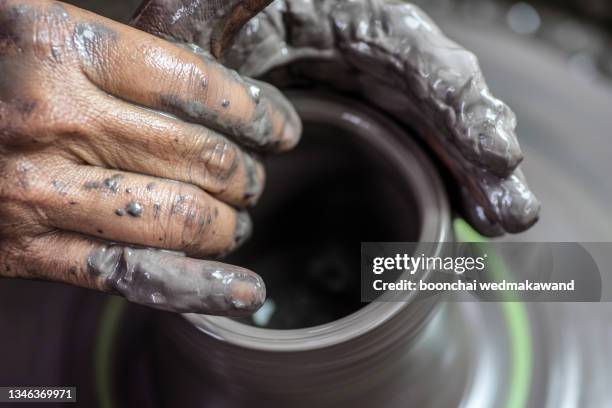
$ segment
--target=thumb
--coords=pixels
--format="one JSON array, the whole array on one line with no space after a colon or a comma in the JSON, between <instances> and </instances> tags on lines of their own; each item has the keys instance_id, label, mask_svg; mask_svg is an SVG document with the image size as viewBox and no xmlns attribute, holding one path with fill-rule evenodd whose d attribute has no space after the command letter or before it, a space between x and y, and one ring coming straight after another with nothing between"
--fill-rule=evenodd
<instances>
[{"instance_id":1,"label":"thumb","mask_svg":"<svg viewBox=\"0 0 612 408\"><path fill-rule=\"evenodd\" d=\"M247 22L273 1L271 0L144 0L131 21L132 26L158 36L180 42L198 45L219 59L231 43L234 37Z\"/></svg>"}]
</instances>

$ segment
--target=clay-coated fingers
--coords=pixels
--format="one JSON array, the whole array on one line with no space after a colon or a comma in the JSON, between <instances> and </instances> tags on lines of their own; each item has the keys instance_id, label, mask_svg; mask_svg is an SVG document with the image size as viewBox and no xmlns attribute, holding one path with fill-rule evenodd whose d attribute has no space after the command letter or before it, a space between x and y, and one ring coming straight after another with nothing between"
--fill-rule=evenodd
<instances>
[{"instance_id":1,"label":"clay-coated fingers","mask_svg":"<svg viewBox=\"0 0 612 408\"><path fill-rule=\"evenodd\" d=\"M362 78L358 85L366 99L375 99L385 110L403 120L413 123L414 117L428 122L430 142L441 144L453 153L458 152L457 158L501 177L508 177L524 158L515 134L516 120L514 114L506 104L492 96L475 55L449 39L421 9L406 2L381 2L374 12L369 2L350 2L346 1L332 8L325 21L331 21L334 43L350 68L360 73ZM309 38L298 27L291 30L300 39ZM406 101L401 104L396 103L399 95L406 95ZM323 71L323 81L333 82L325 76L328 71ZM371 29L380 26L388 27L384 30ZM334 82L341 82L341 78L334 78ZM294 50L294 55L299 55L299 50ZM297 19L305 17L296 14ZM268 46L264 51L274 49Z\"/></svg>"},{"instance_id":2,"label":"clay-coated fingers","mask_svg":"<svg viewBox=\"0 0 612 408\"><path fill-rule=\"evenodd\" d=\"M519 232L531 226L538 218L539 202L529 190L518 168L523 158L515 133L516 121L515 115L505 103L493 97L486 83L475 55L447 38L420 8L403 2L384 2L376 12L361 2L346 2L331 12L336 38L352 67L363 73L367 80L361 81L365 98L406 124L419 129L421 135L451 171L465 194L473 195L466 202L467 212L475 227L482 232L490 235L502 232ZM378 27L381 23L389 28L382 33L361 27Z\"/></svg>"},{"instance_id":3,"label":"clay-coated fingers","mask_svg":"<svg viewBox=\"0 0 612 408\"><path fill-rule=\"evenodd\" d=\"M50 280L122 295L130 301L147 306L170 311L208 314L238 317L252 314L263 304L266 294L264 284L258 275L242 268L216 262L191 259L175 253L150 249L140 249L119 245L114 245L73 233L56 231L30 240L23 246L0 242L0 276Z\"/></svg>"},{"instance_id":4,"label":"clay-coated fingers","mask_svg":"<svg viewBox=\"0 0 612 408\"><path fill-rule=\"evenodd\" d=\"M508 177L500 177L482 168L461 159L460 153L446 146L429 135L430 129L423 126L420 130L421 134L431 142L430 146L436 154L452 173L458 185L463 205L463 214L473 227L483 235L491 237L503 235L504 232L517 233L524 231L536 223L539 217L540 203L536 196L530 189L520 168L515 169Z\"/></svg>"},{"instance_id":5,"label":"clay-coated fingers","mask_svg":"<svg viewBox=\"0 0 612 408\"><path fill-rule=\"evenodd\" d=\"M502 226L497 222L490 218L485 209L485 207L475 200L474 195L471 191L464 187L460 187L461 194L461 198L463 205L463 217L482 235L486 237L495 237L502 236L505 232Z\"/></svg>"},{"instance_id":6,"label":"clay-coated fingers","mask_svg":"<svg viewBox=\"0 0 612 408\"><path fill-rule=\"evenodd\" d=\"M481 234L492 237L502 235L504 231L511 233L523 232L537 222L539 216L540 202L530 190L520 169L515 170L513 174L505 178L501 178L479 170L477 175L466 181L462 194L468 220Z\"/></svg>"},{"instance_id":7,"label":"clay-coated fingers","mask_svg":"<svg viewBox=\"0 0 612 408\"><path fill-rule=\"evenodd\" d=\"M507 105L492 95L486 83L476 56L445 36L431 19L418 7L402 2L387 2L382 7L380 14L384 14L389 36L376 41L389 56L389 60L395 61L403 80L388 74L385 79L391 83L399 80L407 85L413 94L416 106L436 124L437 131L432 136L441 137L448 148L458 150L465 160L500 177L508 177L524 158L515 133L516 121L515 115ZM376 17L368 16L367 7L360 7L361 16L373 25ZM364 29L364 38L359 34L352 41L372 41ZM354 36L349 29L343 30L343 35ZM385 72L386 66L378 66L379 74ZM359 24L360 18L355 18L354 24ZM359 48L355 47L355 51L364 53Z\"/></svg>"},{"instance_id":8,"label":"clay-coated fingers","mask_svg":"<svg viewBox=\"0 0 612 408\"><path fill-rule=\"evenodd\" d=\"M81 57L82 68L90 80L105 92L121 99L176 115L186 120L204 125L247 145L268 150L283 150L293 147L298 141L301 131L300 119L285 98L271 97L256 84L242 78L235 72L224 67L200 49L187 49L131 27L104 19L92 24L89 15L75 8L66 8L77 22L74 25L73 41Z\"/></svg>"},{"instance_id":9,"label":"clay-coated fingers","mask_svg":"<svg viewBox=\"0 0 612 408\"><path fill-rule=\"evenodd\" d=\"M28 191L28 195L44 197L39 203L39 213L44 214L40 222L51 228L77 232L108 240L179 251L198 257L224 254L241 244L250 235L251 225L247 212L238 212L226 204L217 200L193 185L136 174L80 165L67 165L60 169L52 168L38 178Z\"/></svg>"},{"instance_id":10,"label":"clay-coated fingers","mask_svg":"<svg viewBox=\"0 0 612 408\"><path fill-rule=\"evenodd\" d=\"M175 117L144 108L113 98L102 96L97 104L102 112L97 119L93 119L87 129L77 140L66 144L66 148L84 162L88 164L179 181L195 185L222 201L237 207L244 207L254 205L263 190L265 174L264 169L259 160L222 135L205 127L185 122Z\"/></svg>"}]
</instances>

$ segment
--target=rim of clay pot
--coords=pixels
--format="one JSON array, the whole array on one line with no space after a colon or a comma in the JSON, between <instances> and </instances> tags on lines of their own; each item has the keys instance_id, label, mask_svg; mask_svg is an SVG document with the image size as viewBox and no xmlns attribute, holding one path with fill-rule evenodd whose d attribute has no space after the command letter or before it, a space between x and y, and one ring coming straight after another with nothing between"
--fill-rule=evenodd
<instances>
[{"instance_id":1,"label":"rim of clay pot","mask_svg":"<svg viewBox=\"0 0 612 408\"><path fill-rule=\"evenodd\" d=\"M418 242L429 243L427 250L431 256L439 255L443 243L452 240L450 207L443 183L434 165L408 132L383 115L359 103L338 97L320 93L292 91L287 93L304 122L330 123L379 151L398 172L413 192L419 210L421 227ZM277 330L254 327L227 318L189 314L184 314L184 318L204 333L220 340L245 348L270 351L303 351L328 347L339 344L366 334L394 317L412 303L417 293L411 292L392 302L376 301L341 319L319 326L289 330Z\"/></svg>"}]
</instances>

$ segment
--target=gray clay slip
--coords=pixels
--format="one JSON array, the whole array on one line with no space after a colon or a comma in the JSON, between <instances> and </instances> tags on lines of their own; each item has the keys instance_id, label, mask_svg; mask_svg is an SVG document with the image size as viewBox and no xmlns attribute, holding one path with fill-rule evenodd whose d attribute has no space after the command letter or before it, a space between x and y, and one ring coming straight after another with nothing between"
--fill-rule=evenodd
<instances>
[{"instance_id":1,"label":"gray clay slip","mask_svg":"<svg viewBox=\"0 0 612 408\"><path fill-rule=\"evenodd\" d=\"M131 202L127 204L126 210L129 215L133 217L141 217L143 214L144 210L143 205L137 202Z\"/></svg>"},{"instance_id":2,"label":"gray clay slip","mask_svg":"<svg viewBox=\"0 0 612 408\"><path fill-rule=\"evenodd\" d=\"M188 312L237 317L249 315L256 311L263 304L266 294L265 286L260 277L249 271L239 267L216 262L191 259L172 252L149 249L139 249L113 245L95 248L87 259L89 273L105 283L107 290L116 292L132 302L151 307L174 312Z\"/></svg>"}]
</instances>

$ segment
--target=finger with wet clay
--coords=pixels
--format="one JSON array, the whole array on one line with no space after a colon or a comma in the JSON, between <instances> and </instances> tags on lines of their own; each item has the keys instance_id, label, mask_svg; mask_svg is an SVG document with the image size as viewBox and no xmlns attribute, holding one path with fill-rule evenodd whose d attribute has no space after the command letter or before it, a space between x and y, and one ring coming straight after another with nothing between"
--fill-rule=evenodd
<instances>
[{"instance_id":1,"label":"finger with wet clay","mask_svg":"<svg viewBox=\"0 0 612 408\"><path fill-rule=\"evenodd\" d=\"M29 240L24 246L0 241L0 276L56 281L91 289L118 294L135 303L168 311L197 313L237 317L253 314L263 303L266 295L265 285L259 276L248 270L235 266L209 261L188 258L178 254L159 250L134 248L105 242L72 233L55 231Z\"/></svg>"},{"instance_id":2,"label":"finger with wet clay","mask_svg":"<svg viewBox=\"0 0 612 408\"><path fill-rule=\"evenodd\" d=\"M136 174L94 167L69 164L61 168L55 167L46 170L44 174L30 174L31 182L22 200L36 203L34 218L39 214L44 214L38 221L50 228L77 232L109 240L184 252L195 257L222 255L236 248L251 234L251 222L247 213L237 211L226 204L217 200L195 186L184 183Z\"/></svg>"},{"instance_id":3,"label":"finger with wet clay","mask_svg":"<svg viewBox=\"0 0 612 408\"><path fill-rule=\"evenodd\" d=\"M65 149L82 161L91 165L116 169L178 181L196 185L221 201L240 208L255 204L263 191L265 175L263 165L254 155L244 150L224 136L203 126L189 123L172 116L147 109L113 98L101 95L97 104L101 113L97 118L90 120L87 130L79 135L78 139L65 143Z\"/></svg>"},{"instance_id":4,"label":"finger with wet clay","mask_svg":"<svg viewBox=\"0 0 612 408\"><path fill-rule=\"evenodd\" d=\"M530 189L520 168L518 168L509 177L501 178L481 170L476 183L471 180L466 180L465 185L473 189L471 196L472 200L476 200L477 208L482 208L479 219L474 221L474 225L478 226L481 233L488 236L498 236L500 227L510 233L518 233L535 224L538 220L541 204Z\"/></svg>"},{"instance_id":5,"label":"finger with wet clay","mask_svg":"<svg viewBox=\"0 0 612 408\"><path fill-rule=\"evenodd\" d=\"M77 8L65 6L72 20L72 36L75 47L79 52L82 68L90 81L109 94L126 101L173 114L185 120L201 124L216 130L243 144L266 150L285 150L294 146L300 137L301 129L299 118L287 100L276 96L270 98L261 87L219 64L208 54L199 48L187 49L131 27L90 14Z\"/></svg>"},{"instance_id":6,"label":"finger with wet clay","mask_svg":"<svg viewBox=\"0 0 612 408\"><path fill-rule=\"evenodd\" d=\"M350 34L348 30L342 31L347 41L353 43L365 41L379 45L388 57L402 61L402 68L386 78L385 82L392 84L401 82L421 106L417 108L435 122L436 133L432 133L431 137L443 137L442 143L461 152L463 159L500 177L507 177L524 159L515 133L516 118L511 109L503 102L493 96L488 87L476 56L447 37L419 7L405 3L382 3L379 14L369 18L370 22L384 21L393 30L383 39L366 39L357 34ZM372 74L383 80L382 72L389 67L379 63L377 73L375 67L371 67ZM366 18L366 7L359 7L358 15ZM354 47L350 52L359 52Z\"/></svg>"},{"instance_id":7,"label":"finger with wet clay","mask_svg":"<svg viewBox=\"0 0 612 408\"><path fill-rule=\"evenodd\" d=\"M453 175L457 182L461 196L463 214L473 227L484 236L491 237L502 236L504 232L519 233L531 227L538 221L541 204L535 195L530 189L520 168L515 169L508 177L500 177L486 170L458 158L459 152L446 148L438 143L432 143L431 147ZM426 136L431 129L421 128L421 133Z\"/></svg>"}]
</instances>

